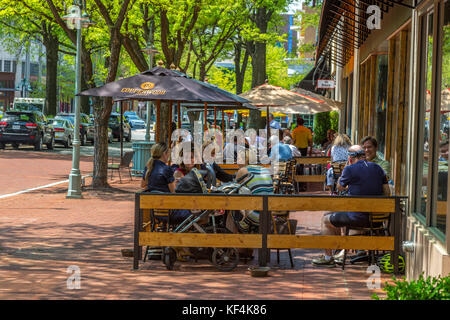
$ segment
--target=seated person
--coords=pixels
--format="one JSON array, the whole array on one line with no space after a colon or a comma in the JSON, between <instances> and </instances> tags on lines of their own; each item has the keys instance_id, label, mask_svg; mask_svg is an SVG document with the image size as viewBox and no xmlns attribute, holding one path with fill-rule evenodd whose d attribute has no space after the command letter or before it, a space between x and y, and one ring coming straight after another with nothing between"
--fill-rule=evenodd
<instances>
[{"instance_id":1,"label":"seated person","mask_svg":"<svg viewBox=\"0 0 450 320\"><path fill-rule=\"evenodd\" d=\"M151 156L147 163L146 167L144 168L143 179L141 182L141 186L145 192L150 192L175 193L175 179L173 169L166 164L170 155L170 150L167 144L163 142L154 145L151 149ZM171 211L170 216L170 221L176 223L181 222L190 215L190 210L176 209ZM162 220L166 220L166 216L155 216Z\"/></svg>"},{"instance_id":2,"label":"seated person","mask_svg":"<svg viewBox=\"0 0 450 320\"><path fill-rule=\"evenodd\" d=\"M350 140L347 135L343 134L338 134L334 140L333 144L331 148L331 162L338 163L343 163L347 162L348 156L348 148L352 145ZM331 188L334 184L333 169L330 167L327 172L327 187Z\"/></svg>"},{"instance_id":3,"label":"seated person","mask_svg":"<svg viewBox=\"0 0 450 320\"><path fill-rule=\"evenodd\" d=\"M380 166L372 162L365 160L365 153L361 146L355 145L348 149L349 154L348 164L344 169L338 183L338 190L341 191L348 187L348 195L354 195L368 196L375 195L383 195L390 196L390 191L385 172ZM347 227L370 227L370 217L368 213L364 212L330 212L323 215L321 226L321 235L341 235L340 228ZM319 266L334 267L335 263L331 249L325 249L325 255L312 261L313 264Z\"/></svg>"},{"instance_id":4,"label":"seated person","mask_svg":"<svg viewBox=\"0 0 450 320\"><path fill-rule=\"evenodd\" d=\"M288 161L292 159L293 158L291 148L287 145L282 142L277 142L276 136L272 136L269 140L270 150L269 157L272 161L276 159L276 160L281 161Z\"/></svg>"},{"instance_id":5,"label":"seated person","mask_svg":"<svg viewBox=\"0 0 450 320\"><path fill-rule=\"evenodd\" d=\"M301 154L297 147L294 145L293 144L293 139L289 136L285 136L283 139L283 143L288 146L291 150L293 158L294 157L301 157Z\"/></svg>"},{"instance_id":6,"label":"seated person","mask_svg":"<svg viewBox=\"0 0 450 320\"><path fill-rule=\"evenodd\" d=\"M375 138L371 136L367 136L362 139L360 144L363 148L365 152L366 160L369 161L373 162L381 166L389 180L391 176L391 167L389 162L385 160L378 156L377 152L378 144L376 138Z\"/></svg>"},{"instance_id":7,"label":"seated person","mask_svg":"<svg viewBox=\"0 0 450 320\"><path fill-rule=\"evenodd\" d=\"M226 173L215 161L210 165L213 170L216 178L222 182L230 182L234 180L235 176L235 175L230 174ZM215 153L215 148L211 148L211 159L215 159L216 154ZM200 169L202 170L206 170L206 163L204 163L200 165ZM203 146L203 150L204 152L205 148L215 142L209 142L211 143L207 143ZM241 152L246 149L242 148L244 149L239 149L242 151Z\"/></svg>"},{"instance_id":8,"label":"seated person","mask_svg":"<svg viewBox=\"0 0 450 320\"><path fill-rule=\"evenodd\" d=\"M185 163L182 161L174 173L174 176L176 184L177 184L180 179L190 172L192 168L200 166L195 165L195 157L194 148L191 148L190 159L189 163ZM182 156L182 155L183 154L179 155Z\"/></svg>"},{"instance_id":9,"label":"seated person","mask_svg":"<svg viewBox=\"0 0 450 320\"><path fill-rule=\"evenodd\" d=\"M141 182L141 187L147 192L157 191L158 192L174 192L175 188L175 179L173 175L173 169L166 164L169 158L170 154L170 150L166 143L158 143L153 145L151 149L151 156L147 163L143 173L143 178Z\"/></svg>"},{"instance_id":10,"label":"seated person","mask_svg":"<svg viewBox=\"0 0 450 320\"><path fill-rule=\"evenodd\" d=\"M245 150L245 164L240 166L241 167L236 174L236 181L237 181L244 176L249 173L253 174L253 178L244 185L250 190L252 194L274 194L273 181L269 169L259 165L249 165L249 150ZM250 224L259 224L259 211L251 211L246 213L243 219L239 223L238 227L239 231L244 233L248 232Z\"/></svg>"}]
</instances>

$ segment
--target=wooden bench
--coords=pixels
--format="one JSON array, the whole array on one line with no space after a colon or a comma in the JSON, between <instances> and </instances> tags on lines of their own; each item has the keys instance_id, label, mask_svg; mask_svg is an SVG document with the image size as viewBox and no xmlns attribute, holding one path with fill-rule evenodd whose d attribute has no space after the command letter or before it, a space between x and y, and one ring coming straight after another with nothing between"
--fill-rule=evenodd
<instances>
[{"instance_id":1,"label":"wooden bench","mask_svg":"<svg viewBox=\"0 0 450 320\"><path fill-rule=\"evenodd\" d=\"M374 250L393 251L394 273L398 273L398 256L400 252L401 209L400 204L402 197L366 197L332 196L276 195L258 195L174 194L136 193L135 198L134 262L132 267L138 270L139 262L142 257L142 246L203 247L217 247L254 248L259 249L259 266L265 266L270 256L269 249L284 248L335 249ZM342 236L269 234L270 226L270 211L348 211L393 213L394 236L385 237L373 236ZM260 210L260 234L220 234L149 232L148 225L150 209L180 209L178 208L210 210L220 209L229 210Z\"/></svg>"}]
</instances>

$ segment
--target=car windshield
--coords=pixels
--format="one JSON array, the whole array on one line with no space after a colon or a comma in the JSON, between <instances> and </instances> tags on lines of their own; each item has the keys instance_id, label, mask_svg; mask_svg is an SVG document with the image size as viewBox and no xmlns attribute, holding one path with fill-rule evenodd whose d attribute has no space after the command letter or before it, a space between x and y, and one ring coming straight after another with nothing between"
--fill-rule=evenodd
<instances>
[{"instance_id":1,"label":"car windshield","mask_svg":"<svg viewBox=\"0 0 450 320\"><path fill-rule=\"evenodd\" d=\"M138 116L134 115L130 115L126 118L128 118L128 120L141 120Z\"/></svg>"},{"instance_id":2,"label":"car windshield","mask_svg":"<svg viewBox=\"0 0 450 320\"><path fill-rule=\"evenodd\" d=\"M54 121L53 119L52 125L55 126L64 126L65 122L64 120L60 119L55 119Z\"/></svg>"},{"instance_id":3,"label":"car windshield","mask_svg":"<svg viewBox=\"0 0 450 320\"><path fill-rule=\"evenodd\" d=\"M69 120L73 125L74 123L74 116L57 116L56 119L65 119Z\"/></svg>"},{"instance_id":4,"label":"car windshield","mask_svg":"<svg viewBox=\"0 0 450 320\"><path fill-rule=\"evenodd\" d=\"M33 121L33 118L31 114L24 114L16 113L10 114L6 113L2 119L2 121L8 122L9 121L24 121L29 122Z\"/></svg>"}]
</instances>

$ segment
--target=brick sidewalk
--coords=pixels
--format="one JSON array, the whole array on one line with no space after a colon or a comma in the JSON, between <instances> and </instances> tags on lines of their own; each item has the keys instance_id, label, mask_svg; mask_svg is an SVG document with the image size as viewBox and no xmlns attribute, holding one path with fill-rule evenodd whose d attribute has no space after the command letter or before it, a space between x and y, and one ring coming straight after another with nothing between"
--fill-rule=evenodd
<instances>
[{"instance_id":1,"label":"brick sidewalk","mask_svg":"<svg viewBox=\"0 0 450 320\"><path fill-rule=\"evenodd\" d=\"M131 182L125 177L120 185L118 179L111 183L112 189L107 191L96 191L85 189L83 193L84 199L66 199L67 183L50 188L35 191L0 200L0 299L369 299L374 292L384 295L381 290L370 290L366 288L367 264L350 265L343 271L339 268L320 268L312 266L311 261L321 251L299 249L293 250L295 269L290 269L287 251L281 251L281 268L274 268L268 278L251 278L247 270L248 266L241 264L233 272L219 272L208 261L192 262L177 262L174 271L167 271L161 261L150 261L140 264L140 270L132 270L132 258L121 257L121 248L133 249L134 193L139 187L138 179ZM297 212L292 215L299 221L297 233L306 234L319 234L321 212ZM81 290L67 290L68 266L79 266L81 274ZM390 276L382 274L382 285ZM276 262L276 250L272 254L272 261ZM0 166L3 159L0 154Z\"/></svg>"}]
</instances>

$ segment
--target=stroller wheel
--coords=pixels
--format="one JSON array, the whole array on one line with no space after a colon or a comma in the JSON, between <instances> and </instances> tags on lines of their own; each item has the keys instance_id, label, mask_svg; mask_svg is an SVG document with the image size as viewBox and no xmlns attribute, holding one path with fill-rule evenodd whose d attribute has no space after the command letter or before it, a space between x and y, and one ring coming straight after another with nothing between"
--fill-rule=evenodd
<instances>
[{"instance_id":1,"label":"stroller wheel","mask_svg":"<svg viewBox=\"0 0 450 320\"><path fill-rule=\"evenodd\" d=\"M173 270L174 265L176 260L177 260L177 255L174 249L169 247L168 248L164 248L163 255L163 262L166 266L167 270Z\"/></svg>"},{"instance_id":2,"label":"stroller wheel","mask_svg":"<svg viewBox=\"0 0 450 320\"><path fill-rule=\"evenodd\" d=\"M218 269L222 271L231 271L236 268L239 262L239 253L237 249L235 248L215 248L212 254L212 262L214 266Z\"/></svg>"}]
</instances>

